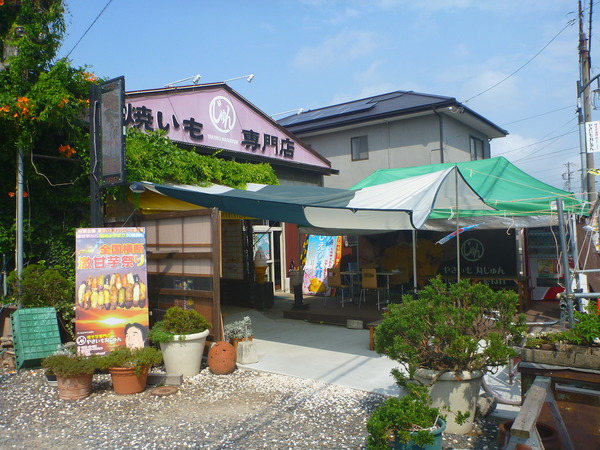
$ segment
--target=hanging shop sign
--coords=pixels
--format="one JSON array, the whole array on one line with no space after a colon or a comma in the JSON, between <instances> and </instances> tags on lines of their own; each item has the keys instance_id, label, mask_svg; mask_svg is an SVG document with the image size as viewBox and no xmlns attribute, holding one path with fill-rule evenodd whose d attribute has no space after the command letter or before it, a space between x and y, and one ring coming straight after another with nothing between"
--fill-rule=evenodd
<instances>
[{"instance_id":1,"label":"hanging shop sign","mask_svg":"<svg viewBox=\"0 0 600 450\"><path fill-rule=\"evenodd\" d=\"M587 153L594 153L600 151L600 121L593 121L591 122L585 122L585 128L587 149Z\"/></svg>"},{"instance_id":2,"label":"hanging shop sign","mask_svg":"<svg viewBox=\"0 0 600 450\"><path fill-rule=\"evenodd\" d=\"M76 336L77 352L82 355L105 354L118 347L127 346L131 348L147 346L147 334L149 325L148 306L145 228L86 228L76 230Z\"/></svg>"},{"instance_id":3,"label":"hanging shop sign","mask_svg":"<svg viewBox=\"0 0 600 450\"><path fill-rule=\"evenodd\" d=\"M171 140L193 145L199 145L247 154L263 156L270 159L299 163L329 168L329 162L301 143L291 134L228 90L213 87L208 89L176 90L163 90L156 92L131 93L127 95L124 122L126 126L139 128L145 131L163 130Z\"/></svg>"}]
</instances>

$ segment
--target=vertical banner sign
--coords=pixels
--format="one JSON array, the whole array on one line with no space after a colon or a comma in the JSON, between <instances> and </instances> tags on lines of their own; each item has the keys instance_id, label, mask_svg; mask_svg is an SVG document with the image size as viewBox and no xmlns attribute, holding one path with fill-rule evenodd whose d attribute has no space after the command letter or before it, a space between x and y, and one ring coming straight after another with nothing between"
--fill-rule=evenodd
<instances>
[{"instance_id":1,"label":"vertical banner sign","mask_svg":"<svg viewBox=\"0 0 600 450\"><path fill-rule=\"evenodd\" d=\"M585 125L586 140L587 146L587 152L591 153L600 151L600 121L594 121L592 122L586 122Z\"/></svg>"},{"instance_id":2,"label":"vertical banner sign","mask_svg":"<svg viewBox=\"0 0 600 450\"><path fill-rule=\"evenodd\" d=\"M341 236L329 236L309 235L308 242L306 260L304 267L303 293L309 295L314 295L329 296L331 290L328 286L326 280L326 269L337 266L341 257Z\"/></svg>"},{"instance_id":3,"label":"vertical banner sign","mask_svg":"<svg viewBox=\"0 0 600 450\"><path fill-rule=\"evenodd\" d=\"M88 228L76 230L76 336L77 352L82 355L105 354L118 347L126 345L131 348L138 348L147 345L147 336L149 324L148 306L145 228Z\"/></svg>"}]
</instances>

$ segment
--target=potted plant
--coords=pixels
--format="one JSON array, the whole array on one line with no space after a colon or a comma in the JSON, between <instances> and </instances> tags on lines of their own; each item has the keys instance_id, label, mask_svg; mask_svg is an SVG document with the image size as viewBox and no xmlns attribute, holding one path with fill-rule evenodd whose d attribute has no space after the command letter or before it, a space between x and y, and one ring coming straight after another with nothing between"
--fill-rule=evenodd
<instances>
[{"instance_id":1,"label":"potted plant","mask_svg":"<svg viewBox=\"0 0 600 450\"><path fill-rule=\"evenodd\" d=\"M145 389L149 371L152 366L156 366L162 362L162 352L154 347L145 347L132 349L128 347L119 347L110 353L99 358L99 368L109 371L115 393L120 394L132 394L141 392Z\"/></svg>"},{"instance_id":2,"label":"potted plant","mask_svg":"<svg viewBox=\"0 0 600 450\"><path fill-rule=\"evenodd\" d=\"M42 367L56 375L59 394L59 398L65 400L74 400L86 398L91 394L92 379L95 371L98 367L98 357L94 355L90 356L84 356L76 355L73 349L64 346L60 346L57 351L43 359L41 363Z\"/></svg>"},{"instance_id":3,"label":"potted plant","mask_svg":"<svg viewBox=\"0 0 600 450\"><path fill-rule=\"evenodd\" d=\"M400 398L394 397L389 398L373 412L367 422L368 438L368 449L390 449L390 441L394 442L394 449L411 449L415 448L433 450L442 448L442 435L446 426L444 420L445 416L441 415L440 408L433 407L426 387L408 383L406 387L410 393Z\"/></svg>"},{"instance_id":4,"label":"potted plant","mask_svg":"<svg viewBox=\"0 0 600 450\"><path fill-rule=\"evenodd\" d=\"M252 340L254 336L251 319L249 316L245 316L242 320L232 322L224 325L224 340L230 342L234 347L237 351L238 342L246 340Z\"/></svg>"},{"instance_id":5,"label":"potted plant","mask_svg":"<svg viewBox=\"0 0 600 450\"><path fill-rule=\"evenodd\" d=\"M547 364L584 369L597 370L600 365L600 316L598 312L598 306L596 302L589 302L587 306L587 313L574 312L574 323L572 328L567 330L556 330L527 335L520 355L522 361L543 364Z\"/></svg>"},{"instance_id":6,"label":"potted plant","mask_svg":"<svg viewBox=\"0 0 600 450\"><path fill-rule=\"evenodd\" d=\"M447 432L465 434L471 431L475 409L483 375L489 369L507 364L508 359L516 355L514 345L521 340L526 327L524 316L518 314L519 301L515 292L507 290L495 291L485 284L471 284L469 280L446 284L437 276L415 296L405 295L401 304L389 304L389 311L375 331L375 350L401 363L406 372L395 371L396 379L409 378L429 387L433 405L451 411L447 419Z\"/></svg>"},{"instance_id":7,"label":"potted plant","mask_svg":"<svg viewBox=\"0 0 600 450\"><path fill-rule=\"evenodd\" d=\"M164 319L156 322L151 329L148 336L151 342L160 344L166 370L169 374L180 374L184 376L192 376L199 373L206 339L211 325L204 316L192 309L187 310L177 307L171 307L166 311Z\"/></svg>"}]
</instances>

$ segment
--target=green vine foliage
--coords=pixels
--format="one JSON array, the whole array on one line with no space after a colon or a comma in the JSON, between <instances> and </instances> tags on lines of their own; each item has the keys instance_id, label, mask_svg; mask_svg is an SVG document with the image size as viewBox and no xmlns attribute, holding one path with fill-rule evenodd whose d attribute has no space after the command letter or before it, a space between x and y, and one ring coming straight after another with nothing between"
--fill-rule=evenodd
<instances>
[{"instance_id":1,"label":"green vine foliage","mask_svg":"<svg viewBox=\"0 0 600 450\"><path fill-rule=\"evenodd\" d=\"M16 216L16 172L18 151L24 154L24 243L23 256L25 265L43 260L51 267L57 267L67 279L74 275L74 229L90 226L89 175L90 171L88 122L90 85L100 82L86 67L72 67L67 59L55 59L65 33L65 11L62 0L4 0L0 5L0 55L3 59L0 63L0 212L0 252L8 257L7 270L14 267ZM170 182L196 184L218 183L241 188L248 182L279 184L271 167L265 164L240 164L210 156L201 156L192 151L179 149L163 135L131 131L127 141L128 179L134 181ZM124 189L112 189L108 194L125 193Z\"/></svg>"},{"instance_id":2,"label":"green vine foliage","mask_svg":"<svg viewBox=\"0 0 600 450\"><path fill-rule=\"evenodd\" d=\"M6 51L0 67L0 202L0 252L7 255L14 254L16 197L15 187L17 152L21 151L24 156L24 216L30 219L24 221L24 259L26 263L45 259L50 266L59 266L69 277L74 271L72 259L75 227L89 225L89 133L85 118L89 108L88 100L90 85L98 80L84 68L73 68L66 59L55 60L64 35L65 26L63 2L59 0L5 0L0 7L0 44Z\"/></svg>"},{"instance_id":3,"label":"green vine foliage","mask_svg":"<svg viewBox=\"0 0 600 450\"><path fill-rule=\"evenodd\" d=\"M158 130L150 132L145 132L135 128L129 128L127 135L127 177L129 181L146 181L158 183L171 183L195 185L202 185L219 184L242 189L250 182L264 184L277 185L279 182L271 166L263 163L256 164L246 163L240 163L219 158L215 155L200 155L194 151L180 148L167 138L164 131Z\"/></svg>"}]
</instances>

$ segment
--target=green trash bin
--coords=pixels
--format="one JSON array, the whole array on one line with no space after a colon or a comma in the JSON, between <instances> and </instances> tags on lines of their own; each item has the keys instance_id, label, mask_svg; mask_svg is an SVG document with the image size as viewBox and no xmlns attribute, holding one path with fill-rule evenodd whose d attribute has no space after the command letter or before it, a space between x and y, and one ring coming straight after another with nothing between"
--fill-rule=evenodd
<instances>
[{"instance_id":1,"label":"green trash bin","mask_svg":"<svg viewBox=\"0 0 600 450\"><path fill-rule=\"evenodd\" d=\"M25 308L19 309L11 313L11 324L13 336L16 365L17 369L28 367L32 368L39 367L42 359L54 352L61 343L60 335L57 317L56 309L52 307L42 307L38 308Z\"/></svg>"}]
</instances>

